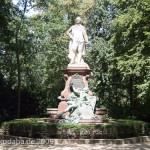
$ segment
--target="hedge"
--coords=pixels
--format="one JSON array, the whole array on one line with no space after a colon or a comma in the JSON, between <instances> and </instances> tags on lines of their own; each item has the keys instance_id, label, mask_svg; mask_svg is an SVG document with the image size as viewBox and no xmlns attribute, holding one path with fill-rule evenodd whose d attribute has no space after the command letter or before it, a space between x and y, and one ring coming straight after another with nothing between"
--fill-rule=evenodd
<instances>
[{"instance_id":1,"label":"hedge","mask_svg":"<svg viewBox=\"0 0 150 150\"><path fill-rule=\"evenodd\" d=\"M2 125L3 131L4 129L4 134L16 136L26 137L33 138L47 138L68 139L118 139L134 137L143 136L149 136L150 134L150 123L146 123L141 121L131 120L115 120L108 122L110 123L92 124L66 124L56 123L38 122L39 119L16 119L18 120L7 121L9 122L4 122Z\"/></svg>"}]
</instances>

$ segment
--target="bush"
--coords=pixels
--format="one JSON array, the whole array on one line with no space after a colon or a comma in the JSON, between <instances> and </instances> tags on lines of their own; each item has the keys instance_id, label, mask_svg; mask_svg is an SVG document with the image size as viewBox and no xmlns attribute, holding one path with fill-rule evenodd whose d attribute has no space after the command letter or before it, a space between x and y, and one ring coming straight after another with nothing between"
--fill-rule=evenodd
<instances>
[{"instance_id":1,"label":"bush","mask_svg":"<svg viewBox=\"0 0 150 150\"><path fill-rule=\"evenodd\" d=\"M146 123L141 121L131 120L120 120L110 121L109 123L95 124L68 124L54 123L38 122L39 119L19 119L11 121L5 122L1 125L4 130L4 134L9 134L9 135L26 137L35 138L45 138L74 139L111 139L126 138L142 136L146 136L150 135L150 123Z\"/></svg>"}]
</instances>

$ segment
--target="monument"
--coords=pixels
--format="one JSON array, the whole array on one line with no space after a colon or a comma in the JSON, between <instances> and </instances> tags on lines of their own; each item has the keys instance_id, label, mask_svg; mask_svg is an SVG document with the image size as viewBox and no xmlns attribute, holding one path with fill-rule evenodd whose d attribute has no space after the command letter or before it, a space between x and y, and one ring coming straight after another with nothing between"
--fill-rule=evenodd
<instances>
[{"instance_id":1,"label":"monument","mask_svg":"<svg viewBox=\"0 0 150 150\"><path fill-rule=\"evenodd\" d=\"M105 109L99 109L101 113L99 115L96 111L95 104L96 106L96 96L93 96L92 92L89 90L88 85L88 80L92 70L89 68L88 64L84 62L84 56L86 52L86 46L88 42L88 38L85 27L81 24L82 19L78 16L75 20L75 25L73 25L68 29L66 33L69 37L70 38L69 45L69 52L68 57L70 61L66 69L62 70L64 74L65 82L65 87L60 96L57 98L61 100L61 101L58 106L58 109L53 108L55 109L48 108L47 111L51 116L50 122L51 121L57 122L76 123L98 123L105 122L109 121L107 119L103 117L107 112L107 110Z\"/></svg>"}]
</instances>

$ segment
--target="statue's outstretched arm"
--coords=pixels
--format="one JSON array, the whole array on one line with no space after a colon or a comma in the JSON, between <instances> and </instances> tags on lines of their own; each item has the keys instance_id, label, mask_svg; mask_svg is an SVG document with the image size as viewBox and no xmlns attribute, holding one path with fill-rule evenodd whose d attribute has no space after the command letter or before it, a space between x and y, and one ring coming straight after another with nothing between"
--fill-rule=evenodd
<instances>
[{"instance_id":1,"label":"statue's outstretched arm","mask_svg":"<svg viewBox=\"0 0 150 150\"><path fill-rule=\"evenodd\" d=\"M85 27L83 29L83 34L85 42L86 43L88 43L88 38L87 33Z\"/></svg>"},{"instance_id":2,"label":"statue's outstretched arm","mask_svg":"<svg viewBox=\"0 0 150 150\"><path fill-rule=\"evenodd\" d=\"M72 29L72 27L70 27L66 32L66 33L70 38L71 40L73 38L71 33L70 33Z\"/></svg>"}]
</instances>

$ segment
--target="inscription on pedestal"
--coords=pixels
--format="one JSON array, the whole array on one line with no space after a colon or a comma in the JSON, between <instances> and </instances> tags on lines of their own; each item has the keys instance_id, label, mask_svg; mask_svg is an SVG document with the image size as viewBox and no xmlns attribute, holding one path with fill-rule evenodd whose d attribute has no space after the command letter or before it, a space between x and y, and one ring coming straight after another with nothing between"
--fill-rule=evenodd
<instances>
[{"instance_id":1,"label":"inscription on pedestal","mask_svg":"<svg viewBox=\"0 0 150 150\"><path fill-rule=\"evenodd\" d=\"M76 88L81 88L81 89L85 87L84 83L82 79L82 76L81 76L77 74L75 74L74 76L73 74L71 81L70 80L70 85L74 84L72 85Z\"/></svg>"}]
</instances>

